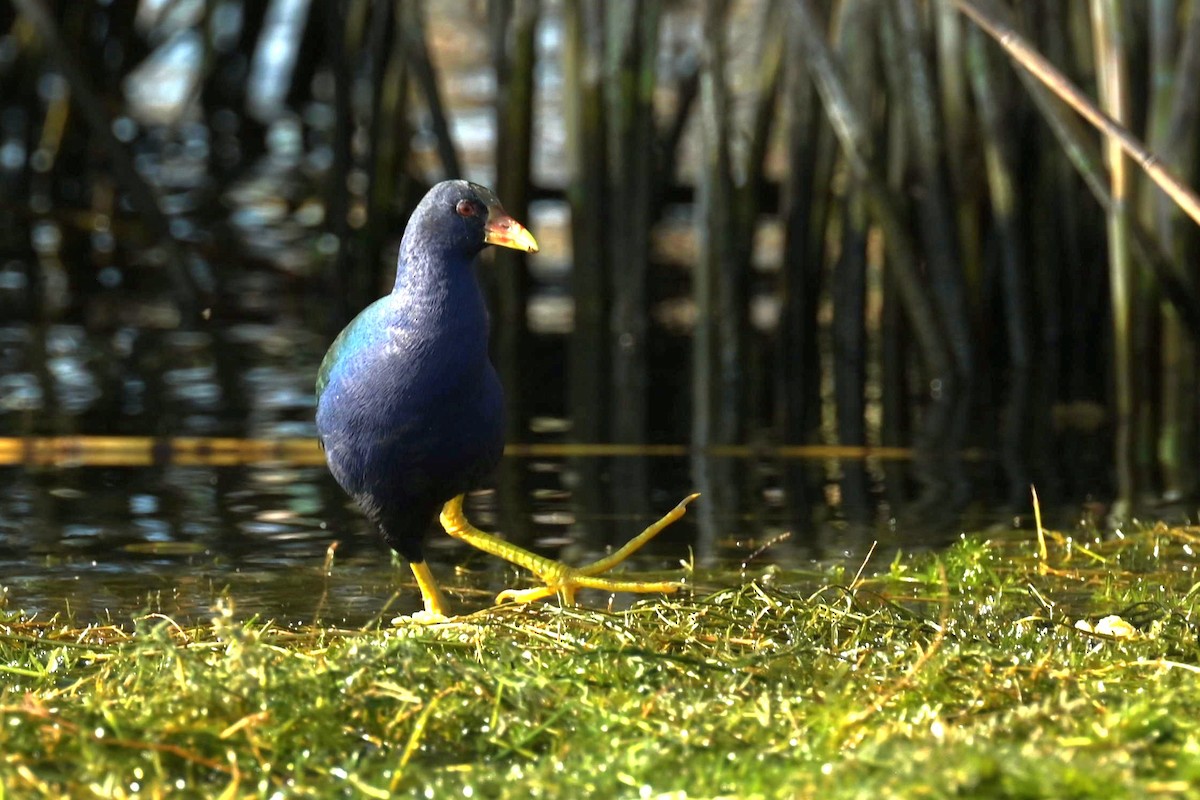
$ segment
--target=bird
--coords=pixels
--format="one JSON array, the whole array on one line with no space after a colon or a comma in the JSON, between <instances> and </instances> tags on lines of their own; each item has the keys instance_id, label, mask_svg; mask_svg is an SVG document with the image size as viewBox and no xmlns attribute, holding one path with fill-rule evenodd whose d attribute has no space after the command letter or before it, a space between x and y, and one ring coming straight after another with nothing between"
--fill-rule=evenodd
<instances>
[{"instance_id":1,"label":"bird","mask_svg":"<svg viewBox=\"0 0 1200 800\"><path fill-rule=\"evenodd\" d=\"M464 180L446 180L433 186L412 212L400 242L394 289L362 310L336 337L319 366L316 383L316 428L331 474L381 534L388 546L408 562L423 600L423 609L410 616L416 622L430 623L450 618L449 606L425 559L424 540L436 516L445 532L485 552L532 571L545 586L501 591L496 602L530 602L557 595L564 604L572 604L579 588L637 592L673 592L679 585L673 582L624 580L601 577L682 515L691 496L619 550L587 566L572 567L531 552L472 526L463 513L464 494L479 487L501 459L505 443L504 391L488 354L489 316L474 267L477 255L489 244L536 254L539 246L531 232L505 212L493 190Z\"/></svg>"}]
</instances>

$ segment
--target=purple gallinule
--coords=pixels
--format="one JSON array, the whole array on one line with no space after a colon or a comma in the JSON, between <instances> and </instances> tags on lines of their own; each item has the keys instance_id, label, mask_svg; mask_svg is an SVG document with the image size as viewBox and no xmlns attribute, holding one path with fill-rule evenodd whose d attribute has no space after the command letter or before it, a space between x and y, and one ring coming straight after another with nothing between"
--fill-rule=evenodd
<instances>
[{"instance_id":1,"label":"purple gallinule","mask_svg":"<svg viewBox=\"0 0 1200 800\"><path fill-rule=\"evenodd\" d=\"M492 190L460 179L434 185L414 211L401 240L394 290L362 311L336 338L322 361L317 380L317 429L332 475L380 530L387 544L409 562L424 600L424 612L413 615L419 622L444 619L447 605L424 559L423 540L437 512L445 532L486 552L533 571L546 586L504 592L496 599L526 602L556 595L569 604L579 588L637 592L669 592L678 587L675 583L614 580L597 576L617 565L685 511L686 501L611 556L578 569L537 555L472 527L462 512L463 494L478 485L496 465L504 449L504 399L501 383L488 355L488 315L473 266L478 254L488 243L533 253L539 248L532 234L504 212Z\"/></svg>"}]
</instances>

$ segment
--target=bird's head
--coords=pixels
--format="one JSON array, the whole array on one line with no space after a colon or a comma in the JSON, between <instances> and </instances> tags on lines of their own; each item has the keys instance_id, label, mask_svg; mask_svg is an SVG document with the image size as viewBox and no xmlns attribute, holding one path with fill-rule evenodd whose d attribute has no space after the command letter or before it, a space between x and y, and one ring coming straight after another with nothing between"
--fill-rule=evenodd
<instances>
[{"instance_id":1,"label":"bird's head","mask_svg":"<svg viewBox=\"0 0 1200 800\"><path fill-rule=\"evenodd\" d=\"M404 246L416 246L458 253L469 258L475 256L487 243L533 253L538 251L537 242L527 229L505 212L495 194L488 188L462 180L443 181L431 188L415 210L406 230Z\"/></svg>"}]
</instances>

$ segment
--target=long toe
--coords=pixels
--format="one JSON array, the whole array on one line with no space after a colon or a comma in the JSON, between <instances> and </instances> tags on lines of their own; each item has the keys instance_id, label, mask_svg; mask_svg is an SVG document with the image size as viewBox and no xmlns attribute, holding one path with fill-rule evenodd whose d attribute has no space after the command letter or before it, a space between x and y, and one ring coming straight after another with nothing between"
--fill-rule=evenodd
<instances>
[{"instance_id":1,"label":"long toe","mask_svg":"<svg viewBox=\"0 0 1200 800\"><path fill-rule=\"evenodd\" d=\"M573 605L577 591L584 588L610 592L667 593L676 591L680 585L674 582L613 579L599 576L609 571L627 559L669 525L684 515L688 504L700 495L694 493L679 503L676 507L613 553L592 563L576 568L533 553L478 529L467 521L462 509L463 495L455 497L443 506L440 521L446 533L481 550L534 573L544 586L527 589L508 589L496 597L496 603L510 602L527 603L557 595L564 605ZM423 585L422 575L418 573L418 583Z\"/></svg>"},{"instance_id":2,"label":"long toe","mask_svg":"<svg viewBox=\"0 0 1200 800\"><path fill-rule=\"evenodd\" d=\"M531 603L557 595L564 606L574 605L576 594L583 589L591 589L611 593L625 592L634 593L673 593L681 588L681 583L669 581L645 581L633 579L624 580L600 577L586 574L563 565L563 572L557 577L547 581L545 586L522 589L507 589L496 596L496 603Z\"/></svg>"}]
</instances>

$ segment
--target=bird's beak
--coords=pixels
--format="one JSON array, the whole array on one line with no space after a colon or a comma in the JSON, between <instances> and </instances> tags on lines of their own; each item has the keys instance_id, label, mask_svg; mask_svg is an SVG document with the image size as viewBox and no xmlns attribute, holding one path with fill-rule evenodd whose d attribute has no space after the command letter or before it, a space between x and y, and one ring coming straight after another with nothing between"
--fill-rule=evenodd
<instances>
[{"instance_id":1,"label":"bird's beak","mask_svg":"<svg viewBox=\"0 0 1200 800\"><path fill-rule=\"evenodd\" d=\"M534 236L522 225L500 209L489 209L489 215L484 227L486 243L532 253L538 252L539 248Z\"/></svg>"}]
</instances>

